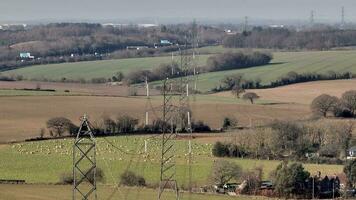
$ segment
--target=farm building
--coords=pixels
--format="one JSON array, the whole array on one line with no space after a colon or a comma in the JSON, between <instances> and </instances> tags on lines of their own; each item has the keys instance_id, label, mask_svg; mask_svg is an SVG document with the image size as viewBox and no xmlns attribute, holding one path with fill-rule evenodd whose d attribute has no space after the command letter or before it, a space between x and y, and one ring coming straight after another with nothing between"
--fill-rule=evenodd
<instances>
[{"instance_id":1,"label":"farm building","mask_svg":"<svg viewBox=\"0 0 356 200\"><path fill-rule=\"evenodd\" d=\"M160 40L160 44L163 45L172 45L173 43L171 41L167 40Z\"/></svg>"},{"instance_id":2,"label":"farm building","mask_svg":"<svg viewBox=\"0 0 356 200\"><path fill-rule=\"evenodd\" d=\"M347 159L355 159L356 157L356 146L351 147L348 151L348 154Z\"/></svg>"},{"instance_id":3,"label":"farm building","mask_svg":"<svg viewBox=\"0 0 356 200\"><path fill-rule=\"evenodd\" d=\"M26 53L20 53L20 58L23 59L34 59L34 56L30 56L32 55L28 52L24 52Z\"/></svg>"}]
</instances>

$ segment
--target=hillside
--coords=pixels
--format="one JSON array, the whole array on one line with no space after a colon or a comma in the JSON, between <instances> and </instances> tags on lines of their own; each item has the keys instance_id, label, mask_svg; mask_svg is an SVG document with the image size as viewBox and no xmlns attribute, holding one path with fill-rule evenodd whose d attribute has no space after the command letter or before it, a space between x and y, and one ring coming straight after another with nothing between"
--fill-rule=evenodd
<instances>
[{"instance_id":1,"label":"hillside","mask_svg":"<svg viewBox=\"0 0 356 200\"><path fill-rule=\"evenodd\" d=\"M202 91L207 91L219 85L222 78L226 75L236 73L243 73L247 79L261 79L263 84L268 84L269 82L277 79L288 72L293 71L300 73L311 72L325 73L331 70L338 72L351 72L356 73L356 51L313 51L311 52L277 52L273 53L274 58L271 64L264 66L255 67L246 69L234 70L206 73L199 76L198 88ZM157 66L161 63L167 63L171 61L171 57L150 57L146 58L137 58L113 60L109 60L85 62L57 64L33 66L5 72L3 73L7 75L22 75L29 79L36 78L45 78L58 80L64 77L68 79L81 79L79 78L89 79L97 77L104 77L108 78L120 71L126 74L135 69L151 69ZM232 50L236 51L236 49L227 49L219 47L202 48L202 52L209 53L217 53ZM199 56L199 65L204 65L209 55L209 54Z\"/></svg>"},{"instance_id":2,"label":"hillside","mask_svg":"<svg viewBox=\"0 0 356 200\"><path fill-rule=\"evenodd\" d=\"M334 96L341 97L342 93L343 93L349 90L356 90L356 78L351 80L341 80L323 81L319 81L303 83L289 85L281 87L274 88L268 89L259 89L247 90L250 92L254 92L260 96L262 100L266 100L271 101L287 103L310 104L314 98L322 94L328 94ZM214 96L225 97L234 97L230 92L222 92L214 94Z\"/></svg>"}]
</instances>

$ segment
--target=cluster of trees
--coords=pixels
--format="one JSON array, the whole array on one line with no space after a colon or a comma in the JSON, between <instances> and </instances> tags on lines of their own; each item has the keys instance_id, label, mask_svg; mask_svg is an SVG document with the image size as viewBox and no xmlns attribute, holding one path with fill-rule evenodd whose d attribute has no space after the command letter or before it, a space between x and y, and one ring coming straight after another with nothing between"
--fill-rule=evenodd
<instances>
[{"instance_id":1,"label":"cluster of trees","mask_svg":"<svg viewBox=\"0 0 356 200\"><path fill-rule=\"evenodd\" d=\"M223 79L220 80L221 84L217 87L211 90L215 92L222 91L231 90L237 97L247 89L255 89L272 88L291 84L298 83L314 81L323 80L351 79L356 77L356 75L350 72L338 73L333 71L329 71L325 74L313 73L304 73L300 74L296 72L292 71L286 74L278 79L267 84L262 85L260 79L258 78L254 80L244 78L244 75L239 73L235 74L226 75Z\"/></svg>"},{"instance_id":2,"label":"cluster of trees","mask_svg":"<svg viewBox=\"0 0 356 200\"><path fill-rule=\"evenodd\" d=\"M338 73L334 71L328 71L328 72L324 74L314 73L308 73L298 74L297 72L291 71L277 80L270 83L271 84L263 87L276 87L290 84L306 82L322 80L329 80L346 79L350 79L356 76L351 73L351 72Z\"/></svg>"},{"instance_id":3,"label":"cluster of trees","mask_svg":"<svg viewBox=\"0 0 356 200\"><path fill-rule=\"evenodd\" d=\"M25 65L30 63L15 62L15 58L18 58L20 52L29 52L36 57L41 57L41 60L35 61L31 61L42 64L44 62L62 62L71 61L69 56L72 54L76 55L74 59L101 59L96 57L98 55L110 56L109 54L118 50L125 50L127 46L145 46L152 47L162 39L167 39L175 43L184 44L186 41L187 30L191 29L191 24L181 25L175 25L145 28L136 26L123 26L119 27L109 26L103 26L99 24L79 23L53 23L53 24L33 26L22 30L4 30L0 31L0 69ZM198 33L201 45L211 45L221 41L223 34L220 30L212 27L195 25ZM117 52L112 55L115 57L129 55L134 55L135 53L126 51L125 53ZM153 55L160 53L159 50L145 51L142 54ZM89 58L83 58L90 54ZM162 52L171 50L167 49Z\"/></svg>"},{"instance_id":4,"label":"cluster of trees","mask_svg":"<svg viewBox=\"0 0 356 200\"><path fill-rule=\"evenodd\" d=\"M303 31L289 29L285 28L270 28L254 27L251 31L226 36L223 42L224 47L243 48L259 48L282 49L287 49L300 50L304 49L319 50L327 50L335 47L356 46L356 30L341 30L333 28L318 29L310 30L301 30Z\"/></svg>"},{"instance_id":5,"label":"cluster of trees","mask_svg":"<svg viewBox=\"0 0 356 200\"><path fill-rule=\"evenodd\" d=\"M94 132L97 135L117 135L121 134L144 133L160 133L165 130L167 132L170 125L159 119L154 120L152 124L147 125L143 125L139 124L139 119L133 117L128 115L120 115L113 119L107 116L104 116L91 124ZM47 127L50 136L54 137L58 137L66 135L75 135L78 131L79 127L75 125L72 121L64 117L55 117L50 119L46 123ZM210 132L211 128L205 123L201 121L196 121L192 120L191 127L193 132ZM40 136L42 139L45 134L45 129L40 129ZM188 130L180 130L185 132Z\"/></svg>"},{"instance_id":6,"label":"cluster of trees","mask_svg":"<svg viewBox=\"0 0 356 200\"><path fill-rule=\"evenodd\" d=\"M308 123L296 122L276 121L269 127L238 131L235 136L231 138L231 142L224 143L218 142L213 146L212 154L218 157L243 157L263 159L282 159L287 158L316 163L342 163L342 161L347 155L348 148L356 142L352 138L353 124L348 122L338 122L323 120Z\"/></svg>"},{"instance_id":7,"label":"cluster of trees","mask_svg":"<svg viewBox=\"0 0 356 200\"><path fill-rule=\"evenodd\" d=\"M335 96L331 96L327 94L323 94L317 97L312 101L311 105L311 109L316 116L321 116L326 117L330 115L337 117L356 117L356 90L351 90L344 93L343 93L341 98L339 98Z\"/></svg>"},{"instance_id":8,"label":"cluster of trees","mask_svg":"<svg viewBox=\"0 0 356 200\"><path fill-rule=\"evenodd\" d=\"M268 53L258 52L246 53L248 52L226 52L228 53L217 54L219 55L209 57L207 61L207 63L206 70L210 72L216 71L220 71L238 69L246 68L264 65L268 64L273 59L272 55Z\"/></svg>"},{"instance_id":9,"label":"cluster of trees","mask_svg":"<svg viewBox=\"0 0 356 200\"><path fill-rule=\"evenodd\" d=\"M236 189L235 192L239 194L256 195L267 195L273 197L295 198L297 199L301 198L305 199L318 198L334 198L340 196L340 181L338 177L331 177L325 176L324 178L320 175L312 177L309 172L305 169L301 163L295 162L290 162L286 161L281 163L269 174L271 179L272 187L261 190L262 183L263 171L262 167L257 167L251 170L244 170L236 163L224 160L219 160L213 163L211 178L212 182L220 187L233 181L242 182ZM351 167L348 165L345 169L349 174L356 166Z\"/></svg>"},{"instance_id":10,"label":"cluster of trees","mask_svg":"<svg viewBox=\"0 0 356 200\"><path fill-rule=\"evenodd\" d=\"M234 53L230 52L224 53L218 55L209 57L205 66L199 67L198 71L201 73L227 70L247 68L256 66L265 65L269 63L272 59L272 55L268 53L258 52L244 52L239 52ZM158 67L152 70L139 70L131 72L127 75L126 80L129 83L140 83L146 81L146 80L151 81L162 80L168 78L174 78L187 75L193 75L193 70L182 72L180 68L179 63L173 63L169 64L162 64Z\"/></svg>"}]
</instances>

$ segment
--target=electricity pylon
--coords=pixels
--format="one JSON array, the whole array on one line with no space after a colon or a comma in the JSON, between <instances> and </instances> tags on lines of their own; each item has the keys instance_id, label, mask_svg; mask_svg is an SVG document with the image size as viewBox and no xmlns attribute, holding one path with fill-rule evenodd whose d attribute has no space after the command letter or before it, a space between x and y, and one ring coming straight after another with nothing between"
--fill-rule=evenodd
<instances>
[{"instance_id":1,"label":"electricity pylon","mask_svg":"<svg viewBox=\"0 0 356 200\"><path fill-rule=\"evenodd\" d=\"M197 33L197 26L194 21L191 31L186 39L190 43L192 51L190 51L187 43L183 46L179 46L180 59L179 72L174 72L172 67L172 78L177 74L173 73L180 73L178 79L165 79L163 86L163 96L164 100L163 105L163 125L162 130L163 134L162 139L161 166L161 172L159 190L158 200L163 199L163 194L167 186L169 186L175 191L176 199L179 199L177 183L175 178L176 174L175 155L175 139L179 131L180 132L185 132L189 133L188 159L189 169L189 191L191 191L191 182L192 172L191 168L192 160L191 136L192 131L191 124L191 111L189 103L189 96L191 91L196 92L196 79L194 85L194 89L192 89L190 83L193 76L194 79L197 72L195 59L196 57L197 39L196 41Z\"/></svg>"},{"instance_id":2,"label":"electricity pylon","mask_svg":"<svg viewBox=\"0 0 356 200\"><path fill-rule=\"evenodd\" d=\"M175 194L175 199L178 200L179 198L179 193L176 178L175 148L175 141L177 134L175 130L175 126L177 118L176 114L177 108L174 102L174 87L173 80L169 80L167 77L163 84L163 106L162 125L161 129L162 133L161 160L160 173L160 180L158 196L158 200L164 199L163 195L165 191L168 187L174 190Z\"/></svg>"},{"instance_id":3,"label":"electricity pylon","mask_svg":"<svg viewBox=\"0 0 356 200\"><path fill-rule=\"evenodd\" d=\"M97 189L96 182L96 167L97 169L96 160L96 142L89 122L85 114L82 119L81 124L74 143L73 148L73 200L79 199L86 200L93 199L97 200L97 196L96 189Z\"/></svg>"}]
</instances>

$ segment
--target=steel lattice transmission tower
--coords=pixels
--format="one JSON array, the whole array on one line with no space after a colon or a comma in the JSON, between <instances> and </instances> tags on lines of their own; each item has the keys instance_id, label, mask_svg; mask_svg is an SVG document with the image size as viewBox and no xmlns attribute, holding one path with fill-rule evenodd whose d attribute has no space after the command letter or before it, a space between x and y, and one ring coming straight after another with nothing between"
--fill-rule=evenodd
<instances>
[{"instance_id":1,"label":"steel lattice transmission tower","mask_svg":"<svg viewBox=\"0 0 356 200\"><path fill-rule=\"evenodd\" d=\"M93 199L97 200L96 188L97 190L96 181L96 167L97 169L96 160L96 142L93 134L92 129L86 115L84 115L81 122L80 127L75 140L73 147L73 181L74 179L73 188L73 200L79 199L86 200Z\"/></svg>"},{"instance_id":2,"label":"steel lattice transmission tower","mask_svg":"<svg viewBox=\"0 0 356 200\"><path fill-rule=\"evenodd\" d=\"M164 199L163 195L166 189L169 188L173 189L175 193L176 200L180 199L179 198L178 187L176 179L175 150L175 141L177 134L175 128L177 121L177 108L174 101L175 92L174 83L173 85L174 80L169 80L167 77L163 84L163 106L162 125L161 129L162 133L161 160L160 173L160 180L158 196L158 200Z\"/></svg>"},{"instance_id":3,"label":"steel lattice transmission tower","mask_svg":"<svg viewBox=\"0 0 356 200\"><path fill-rule=\"evenodd\" d=\"M172 68L172 78L176 75L175 73L180 73L178 79L165 79L163 87L163 95L164 99L163 104L163 120L164 124L162 128L163 133L162 138L161 166L160 181L158 199L160 200L164 199L163 195L166 188L169 187L175 191L176 199L179 199L178 186L175 178L176 174L175 157L175 138L179 132L187 132L191 136L192 131L191 124L191 111L189 103L189 98L191 91L196 92L196 81L195 76L197 72L196 62L197 54L196 48L198 47L197 36L197 25L194 21L191 31L187 36L185 45L179 47L180 56L179 71L175 72ZM189 188L191 192L191 179L192 175L191 168L192 159L191 142L189 139L188 155L189 173ZM191 87L192 78L194 81L194 88Z\"/></svg>"}]
</instances>

